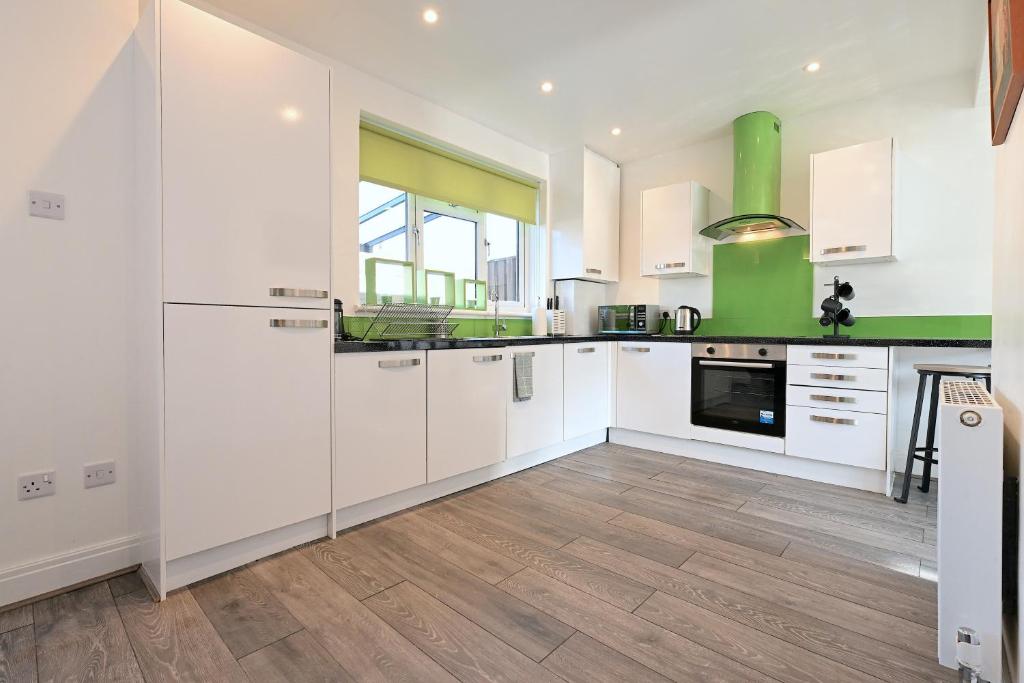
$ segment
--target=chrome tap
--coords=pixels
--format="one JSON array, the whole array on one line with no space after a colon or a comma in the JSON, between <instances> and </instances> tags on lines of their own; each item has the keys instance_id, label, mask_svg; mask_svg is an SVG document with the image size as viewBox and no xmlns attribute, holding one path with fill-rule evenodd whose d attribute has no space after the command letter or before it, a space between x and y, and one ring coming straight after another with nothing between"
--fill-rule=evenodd
<instances>
[{"instance_id":1,"label":"chrome tap","mask_svg":"<svg viewBox=\"0 0 1024 683\"><path fill-rule=\"evenodd\" d=\"M494 310L494 337L500 337L502 331L507 331L507 325L499 320L499 294L497 286L491 288L490 292L489 299L493 304Z\"/></svg>"}]
</instances>

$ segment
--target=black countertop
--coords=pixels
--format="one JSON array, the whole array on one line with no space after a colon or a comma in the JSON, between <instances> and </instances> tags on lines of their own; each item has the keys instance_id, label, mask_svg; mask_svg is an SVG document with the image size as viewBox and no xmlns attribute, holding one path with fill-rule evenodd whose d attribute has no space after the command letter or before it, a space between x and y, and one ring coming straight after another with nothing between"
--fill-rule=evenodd
<instances>
[{"instance_id":1,"label":"black countertop","mask_svg":"<svg viewBox=\"0 0 1024 683\"><path fill-rule=\"evenodd\" d=\"M458 338L439 340L354 341L335 341L335 353L484 348L496 348L512 346L608 341L635 341L669 343L713 343L811 345L882 347L900 346L907 347L991 348L991 339L916 338L848 338L729 336L676 336L612 334L589 336L474 338Z\"/></svg>"}]
</instances>

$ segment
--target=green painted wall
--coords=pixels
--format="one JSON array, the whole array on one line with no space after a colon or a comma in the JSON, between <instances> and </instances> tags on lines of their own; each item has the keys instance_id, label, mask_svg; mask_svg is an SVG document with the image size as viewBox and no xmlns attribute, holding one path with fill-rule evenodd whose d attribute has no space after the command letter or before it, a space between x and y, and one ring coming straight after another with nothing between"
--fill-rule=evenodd
<instances>
[{"instance_id":1,"label":"green painted wall","mask_svg":"<svg viewBox=\"0 0 1024 683\"><path fill-rule=\"evenodd\" d=\"M713 246L712 317L705 320L700 329L703 335L819 336L828 331L819 325L817 319L809 315L810 303L824 298L828 293L823 286L821 292L814 291L813 267L809 260L809 236L803 235L779 239L730 243ZM840 332L852 337L957 338L991 338L991 316L972 315L968 316L901 316L857 317L855 325ZM857 314L857 300L849 306Z\"/></svg>"},{"instance_id":2,"label":"green painted wall","mask_svg":"<svg viewBox=\"0 0 1024 683\"><path fill-rule=\"evenodd\" d=\"M454 332L454 337L481 337L494 336L493 329L494 324L493 317L486 318L480 317L459 317L453 316L448 320L459 323ZM500 318L507 326L507 332L502 332L503 336L524 336L532 334L532 319L526 318L504 318ZM372 316L346 316L345 321L346 332L362 337L372 320Z\"/></svg>"}]
</instances>

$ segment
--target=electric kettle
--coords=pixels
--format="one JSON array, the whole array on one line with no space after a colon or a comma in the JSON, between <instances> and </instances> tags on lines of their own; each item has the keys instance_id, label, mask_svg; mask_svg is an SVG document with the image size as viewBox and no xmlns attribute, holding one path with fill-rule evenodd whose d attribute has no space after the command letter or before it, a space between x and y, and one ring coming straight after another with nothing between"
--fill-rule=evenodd
<instances>
[{"instance_id":1,"label":"electric kettle","mask_svg":"<svg viewBox=\"0 0 1024 683\"><path fill-rule=\"evenodd\" d=\"M693 335L701 323L702 318L699 310L693 307L684 305L679 307L675 313L675 318L674 333L677 335Z\"/></svg>"}]
</instances>

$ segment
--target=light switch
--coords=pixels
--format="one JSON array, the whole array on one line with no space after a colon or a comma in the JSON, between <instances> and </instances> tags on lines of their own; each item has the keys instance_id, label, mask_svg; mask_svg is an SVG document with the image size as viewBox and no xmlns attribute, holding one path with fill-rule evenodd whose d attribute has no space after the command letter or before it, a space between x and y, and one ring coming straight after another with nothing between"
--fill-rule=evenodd
<instances>
[{"instance_id":1,"label":"light switch","mask_svg":"<svg viewBox=\"0 0 1024 683\"><path fill-rule=\"evenodd\" d=\"M65 196L58 194L34 190L29 192L29 216L48 218L58 220L64 220L65 216Z\"/></svg>"}]
</instances>

